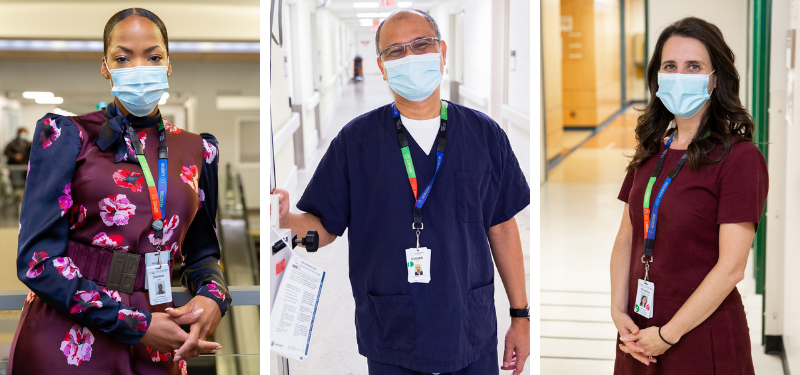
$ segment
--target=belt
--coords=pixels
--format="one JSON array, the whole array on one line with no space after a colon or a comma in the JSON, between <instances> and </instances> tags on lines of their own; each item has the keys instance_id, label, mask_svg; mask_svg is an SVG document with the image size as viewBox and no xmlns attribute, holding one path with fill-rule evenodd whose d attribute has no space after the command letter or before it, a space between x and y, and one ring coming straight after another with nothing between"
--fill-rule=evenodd
<instances>
[{"instance_id":1,"label":"belt","mask_svg":"<svg viewBox=\"0 0 800 375\"><path fill-rule=\"evenodd\" d=\"M78 268L83 277L111 290L127 293L135 291L144 291L146 267L144 257L138 254L134 254L118 250L112 250L84 244L68 240L67 249L67 254Z\"/></svg>"}]
</instances>

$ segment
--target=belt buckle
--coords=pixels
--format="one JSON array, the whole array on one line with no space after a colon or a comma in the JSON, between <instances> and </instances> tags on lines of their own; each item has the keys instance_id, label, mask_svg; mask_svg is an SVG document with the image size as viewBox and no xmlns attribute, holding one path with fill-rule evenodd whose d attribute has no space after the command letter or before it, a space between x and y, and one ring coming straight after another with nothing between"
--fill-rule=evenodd
<instances>
[{"instance_id":1,"label":"belt buckle","mask_svg":"<svg viewBox=\"0 0 800 375\"><path fill-rule=\"evenodd\" d=\"M114 250L108 276L106 288L112 290L129 294L133 292L141 255L122 252Z\"/></svg>"}]
</instances>

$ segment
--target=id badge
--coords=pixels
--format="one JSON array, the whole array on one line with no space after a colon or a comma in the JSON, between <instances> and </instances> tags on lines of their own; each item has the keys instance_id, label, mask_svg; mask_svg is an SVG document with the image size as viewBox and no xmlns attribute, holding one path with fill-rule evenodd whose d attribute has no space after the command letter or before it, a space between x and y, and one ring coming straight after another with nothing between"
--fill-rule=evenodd
<instances>
[{"instance_id":1,"label":"id badge","mask_svg":"<svg viewBox=\"0 0 800 375\"><path fill-rule=\"evenodd\" d=\"M152 287L149 291L149 300L151 305L157 305L172 302L169 266L166 264L162 264L162 266L147 267L146 272L146 279Z\"/></svg>"},{"instance_id":2,"label":"id badge","mask_svg":"<svg viewBox=\"0 0 800 375\"><path fill-rule=\"evenodd\" d=\"M430 270L431 250L424 247L420 248L411 248L406 250L408 278L408 283L429 283L431 279Z\"/></svg>"},{"instance_id":3,"label":"id badge","mask_svg":"<svg viewBox=\"0 0 800 375\"><path fill-rule=\"evenodd\" d=\"M654 287L654 283L639 279L634 309L636 313L646 318L653 318Z\"/></svg>"},{"instance_id":4,"label":"id badge","mask_svg":"<svg viewBox=\"0 0 800 375\"><path fill-rule=\"evenodd\" d=\"M159 262L158 261L158 252L145 253L145 264L146 270L154 266L158 266ZM170 252L165 250L161 252L161 261L162 265L169 267L170 257ZM149 286L149 281L147 277L145 280L144 290L148 290Z\"/></svg>"}]
</instances>

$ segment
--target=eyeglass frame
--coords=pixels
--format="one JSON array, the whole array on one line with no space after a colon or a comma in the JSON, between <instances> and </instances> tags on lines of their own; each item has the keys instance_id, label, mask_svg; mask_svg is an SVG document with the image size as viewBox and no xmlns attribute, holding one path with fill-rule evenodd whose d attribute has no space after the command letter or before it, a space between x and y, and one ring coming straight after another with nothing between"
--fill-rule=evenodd
<instances>
[{"instance_id":1,"label":"eyeglass frame","mask_svg":"<svg viewBox=\"0 0 800 375\"><path fill-rule=\"evenodd\" d=\"M383 51L388 50L386 49L402 46L404 47L404 53L403 57L404 57L408 54L405 49L407 45L411 50L413 53L413 47L412 49L410 45L418 41L427 39L431 39L437 42L438 42L438 46L440 51L441 51L441 39L436 37L424 37L413 40L412 42L411 42L404 44L395 44L385 47L385 48L378 51L378 57L383 61L382 55Z\"/></svg>"}]
</instances>

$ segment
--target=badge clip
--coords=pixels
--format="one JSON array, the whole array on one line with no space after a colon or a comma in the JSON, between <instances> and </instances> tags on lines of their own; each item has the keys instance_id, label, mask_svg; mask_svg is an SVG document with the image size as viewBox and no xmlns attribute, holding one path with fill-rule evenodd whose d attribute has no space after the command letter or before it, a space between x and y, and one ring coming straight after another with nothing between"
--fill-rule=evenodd
<instances>
[{"instance_id":1,"label":"badge clip","mask_svg":"<svg viewBox=\"0 0 800 375\"><path fill-rule=\"evenodd\" d=\"M644 279L645 281L649 281L649 276L648 278L649 270L649 263L652 263L653 261L653 257L651 254L650 259L650 260L645 261L645 256L643 255L641 259L641 262L645 264L645 274Z\"/></svg>"}]
</instances>

